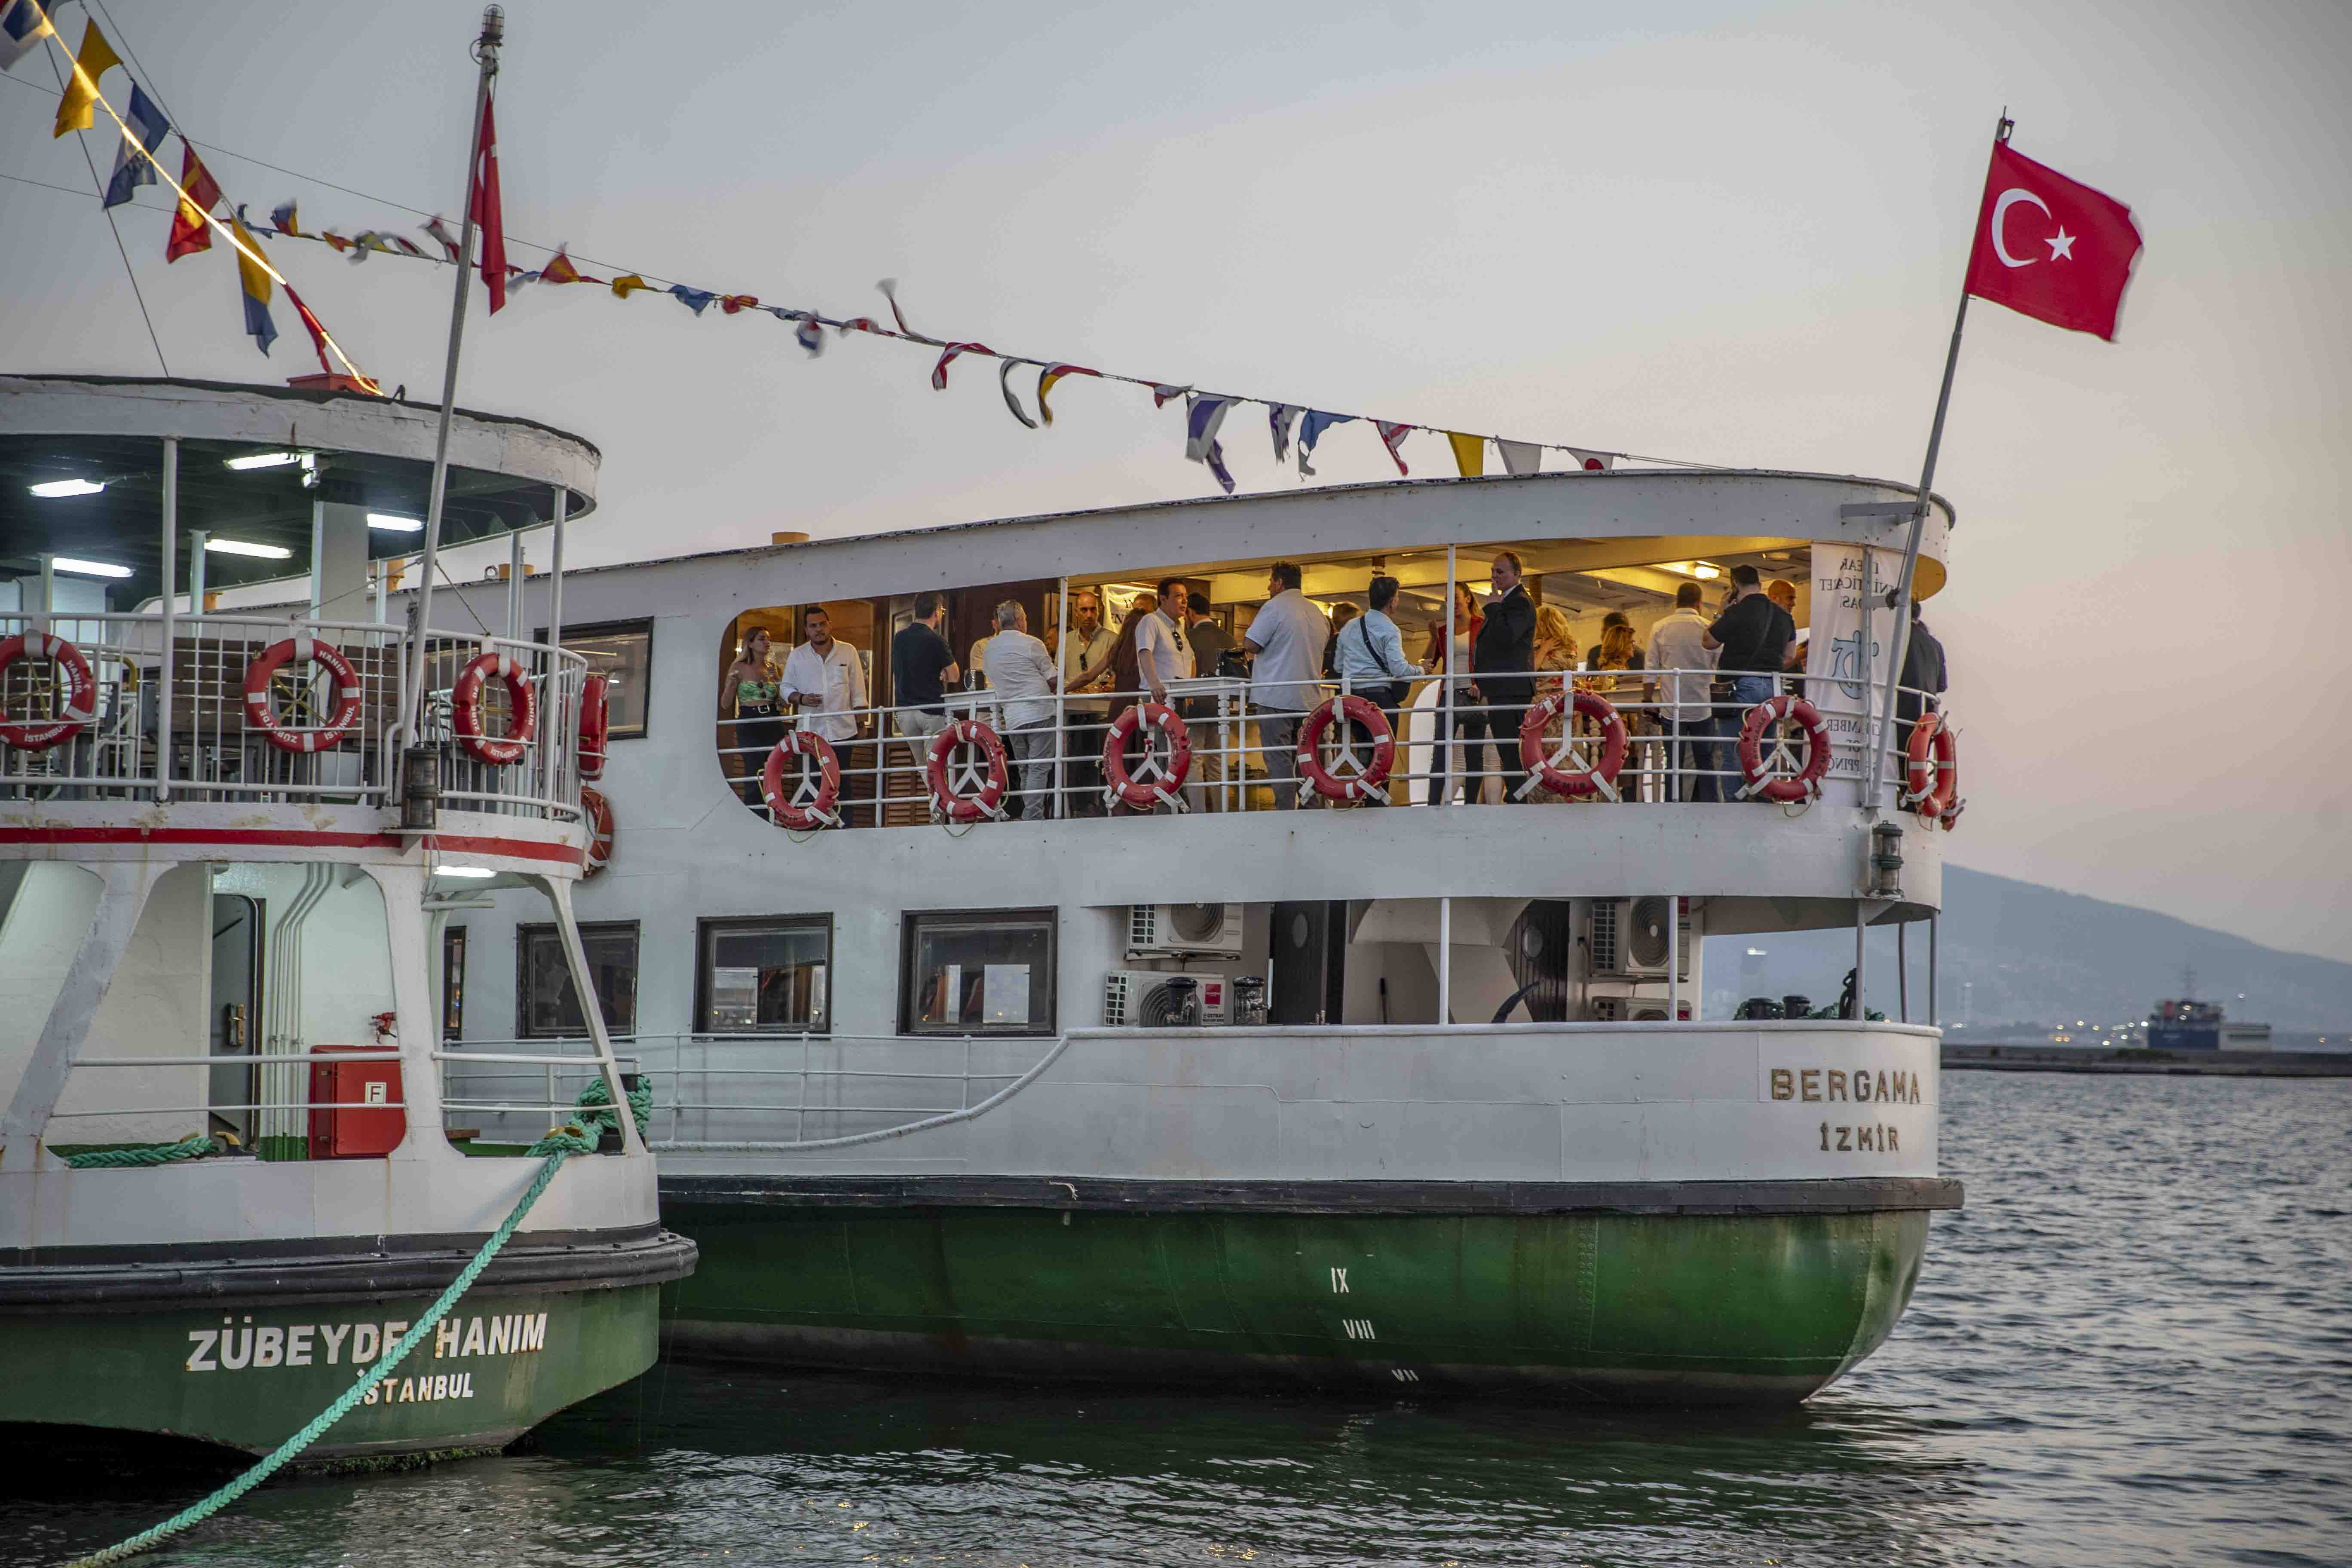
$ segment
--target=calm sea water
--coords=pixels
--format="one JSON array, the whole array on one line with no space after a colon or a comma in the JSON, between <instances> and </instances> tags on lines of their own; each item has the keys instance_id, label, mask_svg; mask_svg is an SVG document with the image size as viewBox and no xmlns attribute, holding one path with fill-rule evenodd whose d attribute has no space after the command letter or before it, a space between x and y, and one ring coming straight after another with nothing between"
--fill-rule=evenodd
<instances>
[{"instance_id":1,"label":"calm sea water","mask_svg":"<svg viewBox=\"0 0 2352 1568\"><path fill-rule=\"evenodd\" d=\"M2352 1083L1955 1073L1946 1079L1946 1169L1968 1183L1968 1209L1937 1218L1920 1288L1893 1341L1854 1374L1792 1414L1593 1413L1459 1405L1103 1394L667 1367L542 1427L529 1451L404 1475L277 1484L147 1562L218 1564L954 1563L992 1568L1080 1563L1341 1565L2352 1563ZM79 1469L0 1475L0 1563L51 1563L150 1523L207 1489L194 1478L113 1478Z\"/></svg>"}]
</instances>

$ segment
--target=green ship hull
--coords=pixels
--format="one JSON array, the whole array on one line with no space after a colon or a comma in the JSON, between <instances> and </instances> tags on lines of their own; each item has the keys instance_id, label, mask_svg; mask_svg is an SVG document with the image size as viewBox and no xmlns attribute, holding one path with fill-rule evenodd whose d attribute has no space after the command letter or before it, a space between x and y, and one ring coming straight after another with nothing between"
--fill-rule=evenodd
<instances>
[{"instance_id":1,"label":"green ship hull","mask_svg":"<svg viewBox=\"0 0 2352 1568\"><path fill-rule=\"evenodd\" d=\"M908 1207L690 1201L665 1187L665 1222L698 1244L698 1272L665 1289L674 1351L781 1363L1059 1379L1202 1382L1531 1393L1566 1398L1795 1403L1826 1384L1883 1343L1909 1300L1926 1244L1929 1207L1952 1207L1958 1197L1912 1206L1801 1213L1493 1213L1129 1212L986 1205Z\"/></svg>"}]
</instances>

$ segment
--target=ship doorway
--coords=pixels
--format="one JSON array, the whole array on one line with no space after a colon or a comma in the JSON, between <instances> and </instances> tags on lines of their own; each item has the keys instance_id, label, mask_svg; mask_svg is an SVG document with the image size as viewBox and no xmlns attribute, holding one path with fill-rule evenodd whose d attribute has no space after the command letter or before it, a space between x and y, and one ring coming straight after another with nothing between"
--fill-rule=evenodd
<instances>
[{"instance_id":1,"label":"ship doorway","mask_svg":"<svg viewBox=\"0 0 2352 1568\"><path fill-rule=\"evenodd\" d=\"M1272 970L1267 1022L1276 1026L1307 1026L1336 1022L1342 1019L1347 909L1345 901L1278 901L1272 906L1270 943Z\"/></svg>"},{"instance_id":2,"label":"ship doorway","mask_svg":"<svg viewBox=\"0 0 2352 1568\"><path fill-rule=\"evenodd\" d=\"M209 1055L217 1056L252 1055L259 1015L264 915L260 900L247 895L215 893L212 900ZM214 1131L234 1131L248 1149L253 1146L253 1105L257 1100L254 1068L216 1062L210 1068L208 1100L218 1109L210 1113Z\"/></svg>"}]
</instances>

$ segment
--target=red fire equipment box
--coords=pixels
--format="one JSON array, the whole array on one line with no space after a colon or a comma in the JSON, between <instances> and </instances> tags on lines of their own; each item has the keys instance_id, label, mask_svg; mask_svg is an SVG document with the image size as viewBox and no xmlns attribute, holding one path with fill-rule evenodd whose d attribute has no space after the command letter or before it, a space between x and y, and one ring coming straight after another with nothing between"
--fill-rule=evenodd
<instances>
[{"instance_id":1,"label":"red fire equipment box","mask_svg":"<svg viewBox=\"0 0 2352 1568\"><path fill-rule=\"evenodd\" d=\"M313 1159L374 1157L387 1154L402 1142L405 1129L401 1068L396 1046L319 1045L313 1047L314 1063L310 1069L309 1155Z\"/></svg>"}]
</instances>

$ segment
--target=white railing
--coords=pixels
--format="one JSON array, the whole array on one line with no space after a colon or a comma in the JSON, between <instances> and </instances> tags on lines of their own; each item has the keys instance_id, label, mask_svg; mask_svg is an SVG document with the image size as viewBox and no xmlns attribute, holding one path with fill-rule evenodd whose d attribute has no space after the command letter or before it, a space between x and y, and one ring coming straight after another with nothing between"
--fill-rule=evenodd
<instances>
[{"instance_id":1,"label":"white railing","mask_svg":"<svg viewBox=\"0 0 2352 1568\"><path fill-rule=\"evenodd\" d=\"M1539 785L1523 793L1518 724L1532 703L1562 689L1591 691L1611 702L1630 733L1627 756L1612 788L1617 805L1746 800L1737 752L1748 704L1691 695L1727 677L1713 669L1596 672L1540 670L1483 679L1532 680L1535 695L1515 702L1474 700L1465 676L1418 680L1388 715L1396 752L1383 792L1392 806L1560 800ZM872 707L784 718L719 719L716 747L739 798L765 816L760 778L774 742L793 724L855 725L853 736L833 740L842 773L838 814L845 827L933 821L927 762L930 735L909 732L900 709ZM1180 797L1190 812L1280 809L1332 805L1296 784L1295 743L1268 744L1269 736L1296 735L1300 716L1251 709L1245 679L1205 679L1167 683L1187 722L1192 764ZM1107 805L1102 770L1103 742L1112 715L1150 695L1140 690L1053 699L1056 718L1034 731L1009 728L1000 694L986 690L947 693L944 717L984 719L1007 748L1005 816L1126 815L1139 808ZM1342 779L1360 769L1367 754L1344 722L1330 724L1318 752L1325 767ZM1148 726L1129 746L1130 770L1166 769L1171 746ZM1885 802L1895 804L1910 724L1897 721L1882 777ZM976 747L957 748L949 782L969 795L985 773ZM783 774L786 798L803 805L814 795L814 771L793 757ZM1832 739L1837 774L1857 780L1868 773L1863 745ZM1765 677L1772 691L1815 695L1827 679L1794 674ZM1547 731L1548 756L1568 740L1570 725L1557 719ZM1566 772L1582 768L1600 752L1596 742L1560 764ZM1039 752L1028 761L1014 752L1014 737L1035 738ZM1793 751L1794 726L1783 721L1771 740ZM1934 708L1938 700L1905 687L1902 697ZM1596 726L1578 718L1574 733L1598 742ZM1325 698L1347 690L1346 682L1317 682Z\"/></svg>"},{"instance_id":2,"label":"white railing","mask_svg":"<svg viewBox=\"0 0 2352 1568\"><path fill-rule=\"evenodd\" d=\"M69 716L65 672L48 658L26 654L0 673L0 721L26 723L80 717L79 731L44 750L0 742L0 801L199 801L393 805L403 750L407 743L404 628L381 624L231 615L175 616L168 625L159 612L40 616L0 613L0 639L38 630L68 641L90 671L90 688ZM583 656L537 644L438 634L432 638L436 683L424 740L439 756L444 800L456 809L568 819L577 818L576 721L587 662ZM490 647L506 652L529 673L540 702L522 760L502 768L473 759L457 742L448 722L448 686L466 660ZM325 661L284 660L270 677L266 692L283 745L250 716L244 691L249 670L270 647L304 635L341 656L357 689L356 708L338 725L342 681ZM502 733L505 700L493 680L487 728Z\"/></svg>"}]
</instances>

